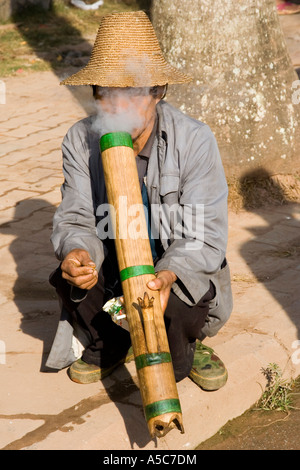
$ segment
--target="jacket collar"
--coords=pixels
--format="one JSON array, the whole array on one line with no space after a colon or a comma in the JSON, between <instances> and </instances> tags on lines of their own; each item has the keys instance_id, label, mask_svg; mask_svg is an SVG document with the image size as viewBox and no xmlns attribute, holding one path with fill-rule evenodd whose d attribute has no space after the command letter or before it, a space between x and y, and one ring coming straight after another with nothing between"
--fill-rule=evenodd
<instances>
[{"instance_id":1,"label":"jacket collar","mask_svg":"<svg viewBox=\"0 0 300 470\"><path fill-rule=\"evenodd\" d=\"M164 140L167 145L167 130L164 116L163 109L162 109L164 105L163 102L159 102L156 107L157 111L158 124L157 125L157 136L159 137L158 141L158 145L160 141L160 138Z\"/></svg>"}]
</instances>

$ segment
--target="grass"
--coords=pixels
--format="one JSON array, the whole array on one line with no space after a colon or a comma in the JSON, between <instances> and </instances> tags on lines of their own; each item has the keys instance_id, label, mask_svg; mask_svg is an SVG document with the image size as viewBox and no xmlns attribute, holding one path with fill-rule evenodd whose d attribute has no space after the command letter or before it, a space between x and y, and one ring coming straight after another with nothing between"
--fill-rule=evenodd
<instances>
[{"instance_id":1,"label":"grass","mask_svg":"<svg viewBox=\"0 0 300 470\"><path fill-rule=\"evenodd\" d=\"M71 6L68 2L61 0L54 0L50 11L44 11L37 8L31 7L14 16L8 21L0 25L0 77L5 77L15 75L25 71L58 70L66 66L83 64L65 62L66 50L75 46L81 46L79 55L83 56L83 61L88 59L102 16L113 12L130 11L142 9L148 11L150 2L146 0L105 0L103 6L94 11L85 11Z\"/></svg>"},{"instance_id":2,"label":"grass","mask_svg":"<svg viewBox=\"0 0 300 470\"><path fill-rule=\"evenodd\" d=\"M243 209L248 210L254 210L266 205L283 205L290 202L300 202L300 175L296 173L284 175L270 175L266 170L258 170L250 173L241 178L237 179L229 178L228 181L229 193L228 204L231 210L238 212Z\"/></svg>"},{"instance_id":3,"label":"grass","mask_svg":"<svg viewBox=\"0 0 300 470\"><path fill-rule=\"evenodd\" d=\"M294 380L289 381L282 379L282 372L279 366L275 363L270 363L267 367L262 369L263 374L267 380L266 387L260 399L257 404L257 407L262 410L269 411L275 410L288 412L292 407L292 392L294 388L295 384Z\"/></svg>"}]
</instances>

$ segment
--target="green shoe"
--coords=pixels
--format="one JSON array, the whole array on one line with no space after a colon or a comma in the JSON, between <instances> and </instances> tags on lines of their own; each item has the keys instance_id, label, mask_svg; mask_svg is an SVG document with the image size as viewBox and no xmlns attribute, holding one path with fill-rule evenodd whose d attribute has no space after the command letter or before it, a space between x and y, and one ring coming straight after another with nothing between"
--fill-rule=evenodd
<instances>
[{"instance_id":1,"label":"green shoe","mask_svg":"<svg viewBox=\"0 0 300 470\"><path fill-rule=\"evenodd\" d=\"M68 374L71 380L77 383L83 384L87 384L96 382L103 379L111 374L119 365L130 362L134 358L132 350L132 346L128 351L126 356L110 367L106 368L101 368L95 365L86 363L81 359L79 359L71 365L68 371Z\"/></svg>"},{"instance_id":2,"label":"green shoe","mask_svg":"<svg viewBox=\"0 0 300 470\"><path fill-rule=\"evenodd\" d=\"M218 356L215 355L214 350L204 345L199 341L197 341L193 364L189 377L193 381L203 389L210 391L217 390L224 386L227 382L228 374L226 369L223 363Z\"/></svg>"}]
</instances>

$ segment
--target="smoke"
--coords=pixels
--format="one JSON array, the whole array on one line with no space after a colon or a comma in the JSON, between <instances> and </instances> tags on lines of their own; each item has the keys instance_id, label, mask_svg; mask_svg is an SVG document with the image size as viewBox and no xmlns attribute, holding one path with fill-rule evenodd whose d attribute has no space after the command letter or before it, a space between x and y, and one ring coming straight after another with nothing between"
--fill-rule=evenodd
<instances>
[{"instance_id":1,"label":"smoke","mask_svg":"<svg viewBox=\"0 0 300 470\"><path fill-rule=\"evenodd\" d=\"M112 132L128 132L131 136L136 132L134 131L141 129L145 123L145 114L142 107L137 106L136 99L137 96L141 96L145 94L149 94L149 88L124 88L106 88L108 89L100 88L101 99L95 99L96 118L93 124L93 131L101 135Z\"/></svg>"},{"instance_id":2,"label":"smoke","mask_svg":"<svg viewBox=\"0 0 300 470\"><path fill-rule=\"evenodd\" d=\"M102 135L106 133L115 132L127 132L133 136L135 130L142 129L145 124L145 107L148 101L145 99L145 106L139 106L141 102L140 97L149 97L151 78L151 67L148 55L136 55L136 51L126 49L120 59L121 68L124 71L122 75L133 83L134 87L117 88L119 87L109 87L105 88L99 87L100 99L95 101L96 112L97 116L93 128L94 131ZM111 83L115 83L115 77L112 77Z\"/></svg>"}]
</instances>

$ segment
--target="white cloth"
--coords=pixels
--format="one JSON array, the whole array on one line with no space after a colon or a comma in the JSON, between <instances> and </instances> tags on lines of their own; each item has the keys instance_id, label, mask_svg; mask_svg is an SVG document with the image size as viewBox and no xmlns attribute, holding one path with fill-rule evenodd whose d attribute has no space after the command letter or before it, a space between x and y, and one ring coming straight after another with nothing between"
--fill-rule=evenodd
<instances>
[{"instance_id":1,"label":"white cloth","mask_svg":"<svg viewBox=\"0 0 300 470\"><path fill-rule=\"evenodd\" d=\"M86 4L84 1L80 0L71 0L70 3L74 6L83 10L95 10L99 8L99 7L103 5L103 0L99 0L92 4Z\"/></svg>"}]
</instances>

